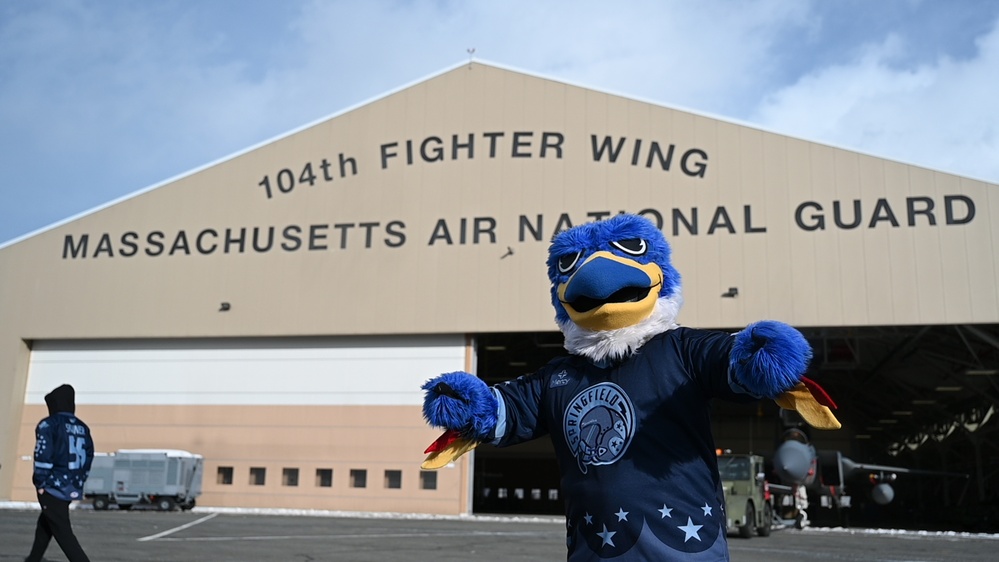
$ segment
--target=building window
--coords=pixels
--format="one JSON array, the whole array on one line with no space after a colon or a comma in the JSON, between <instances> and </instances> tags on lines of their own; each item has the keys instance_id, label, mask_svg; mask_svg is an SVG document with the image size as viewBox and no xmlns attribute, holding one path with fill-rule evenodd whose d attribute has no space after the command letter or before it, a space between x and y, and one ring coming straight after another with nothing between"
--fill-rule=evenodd
<instances>
[{"instance_id":1,"label":"building window","mask_svg":"<svg viewBox=\"0 0 999 562\"><path fill-rule=\"evenodd\" d=\"M350 487L355 488L366 488L366 470L362 469L350 469Z\"/></svg>"},{"instance_id":2,"label":"building window","mask_svg":"<svg viewBox=\"0 0 999 562\"><path fill-rule=\"evenodd\" d=\"M331 487L332 485L333 469L316 469L316 487Z\"/></svg>"},{"instance_id":3,"label":"building window","mask_svg":"<svg viewBox=\"0 0 999 562\"><path fill-rule=\"evenodd\" d=\"M402 472L399 470L386 470L384 474L384 482L385 488L394 489L398 489L402 487Z\"/></svg>"},{"instance_id":4,"label":"building window","mask_svg":"<svg viewBox=\"0 0 999 562\"><path fill-rule=\"evenodd\" d=\"M298 486L299 474L299 468L284 468L282 472L282 486L289 486L293 487Z\"/></svg>"},{"instance_id":5,"label":"building window","mask_svg":"<svg viewBox=\"0 0 999 562\"><path fill-rule=\"evenodd\" d=\"M420 471L420 488L427 490L437 490L437 471Z\"/></svg>"},{"instance_id":6,"label":"building window","mask_svg":"<svg viewBox=\"0 0 999 562\"><path fill-rule=\"evenodd\" d=\"M266 473L266 468L262 467L250 467L250 485L259 486L265 485Z\"/></svg>"},{"instance_id":7,"label":"building window","mask_svg":"<svg viewBox=\"0 0 999 562\"><path fill-rule=\"evenodd\" d=\"M217 474L216 483L220 485L231 485L233 482L233 467L229 466L219 466L217 470Z\"/></svg>"}]
</instances>

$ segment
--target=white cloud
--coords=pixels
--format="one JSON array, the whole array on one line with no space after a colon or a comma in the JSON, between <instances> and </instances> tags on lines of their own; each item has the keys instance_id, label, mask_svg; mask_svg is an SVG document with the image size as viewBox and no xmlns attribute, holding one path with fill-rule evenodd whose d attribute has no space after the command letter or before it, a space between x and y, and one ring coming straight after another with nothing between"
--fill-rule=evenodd
<instances>
[{"instance_id":1,"label":"white cloud","mask_svg":"<svg viewBox=\"0 0 999 562\"><path fill-rule=\"evenodd\" d=\"M792 85L772 93L748 119L775 131L855 149L881 156L994 182L999 181L999 71L999 28L976 40L977 54L963 61L941 56L932 61L908 67L896 64L897 57L908 48L895 35L868 47L851 62L812 71Z\"/></svg>"},{"instance_id":2,"label":"white cloud","mask_svg":"<svg viewBox=\"0 0 999 562\"><path fill-rule=\"evenodd\" d=\"M478 58L637 97L720 113L743 107L765 89L768 80L781 71L772 51L782 28L807 25L808 3L759 0L754 2L689 4L676 2L464 2L420 3L369 2L346 9L343 2L311 4L294 29L307 46L294 71L310 77L302 83L355 91L367 85L369 96L399 85L398 76L415 79L465 59L467 48L474 47ZM370 90L373 83L383 86L382 90ZM292 91L306 98L309 92ZM364 77L354 84L344 81Z\"/></svg>"},{"instance_id":3,"label":"white cloud","mask_svg":"<svg viewBox=\"0 0 999 562\"><path fill-rule=\"evenodd\" d=\"M648 0L614 3L603 1L376 1L288 0L284 2L233 0L110 3L93 0L39 0L29 3L0 3L0 172L5 177L0 194L15 212L0 215L0 242L78 213L341 110L465 60L470 46L481 59L632 97L756 123L776 131L991 180L999 180L995 75L999 76L999 35L981 35L975 57L946 58L947 44L967 44L967 19L941 26L918 9L925 3L881 5L869 19L853 17L859 2L845 0L841 9L827 3L778 0L692 2ZM937 40L911 43L933 29ZM898 25L896 37L884 38L884 29ZM963 8L997 12L963 2Z\"/></svg>"}]
</instances>

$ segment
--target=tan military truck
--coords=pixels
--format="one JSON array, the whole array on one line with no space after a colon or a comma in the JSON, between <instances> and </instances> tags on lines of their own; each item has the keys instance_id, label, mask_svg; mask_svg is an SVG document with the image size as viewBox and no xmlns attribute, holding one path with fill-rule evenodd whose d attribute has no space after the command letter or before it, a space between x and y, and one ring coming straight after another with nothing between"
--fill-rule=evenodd
<instances>
[{"instance_id":1,"label":"tan military truck","mask_svg":"<svg viewBox=\"0 0 999 562\"><path fill-rule=\"evenodd\" d=\"M750 538L755 534L765 537L770 535L773 518L773 507L765 478L763 457L758 455L738 454L726 454L718 455L719 474L721 478L725 499L725 510L728 533L735 533L744 538Z\"/></svg>"}]
</instances>

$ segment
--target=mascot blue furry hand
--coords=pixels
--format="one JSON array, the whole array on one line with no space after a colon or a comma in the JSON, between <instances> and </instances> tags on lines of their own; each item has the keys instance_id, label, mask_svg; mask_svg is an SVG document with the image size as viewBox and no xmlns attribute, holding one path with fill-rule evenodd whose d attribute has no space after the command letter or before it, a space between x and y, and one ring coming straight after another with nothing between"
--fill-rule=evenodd
<instances>
[{"instance_id":1,"label":"mascot blue furry hand","mask_svg":"<svg viewBox=\"0 0 999 562\"><path fill-rule=\"evenodd\" d=\"M577 226L557 235L549 248L548 266L555 316L570 355L553 360L537 372L491 387L472 375L460 372L441 375L425 383L424 415L430 424L447 430L429 449L425 468L440 468L481 442L507 446L548 435L555 446L566 507L568 560L598 560L623 556L630 560L728 560L724 500L709 419L709 400L716 398L733 400L774 399L781 407L798 410L813 427L838 428L823 392L803 377L812 355L810 345L796 329L777 321L759 321L734 334L681 327L675 321L681 305L680 276L671 264L670 247L659 229L641 216L619 215L609 220Z\"/></svg>"}]
</instances>

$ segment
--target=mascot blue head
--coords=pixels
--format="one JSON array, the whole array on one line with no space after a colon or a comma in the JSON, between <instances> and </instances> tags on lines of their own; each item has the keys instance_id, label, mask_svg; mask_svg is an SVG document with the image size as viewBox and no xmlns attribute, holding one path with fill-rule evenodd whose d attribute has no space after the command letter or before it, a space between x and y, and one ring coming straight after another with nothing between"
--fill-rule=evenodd
<instances>
[{"instance_id":1,"label":"mascot blue head","mask_svg":"<svg viewBox=\"0 0 999 562\"><path fill-rule=\"evenodd\" d=\"M679 275L670 262L670 248L661 231L649 220L641 216L621 214L605 221L579 225L557 235L552 241L547 262L556 320L566 337L566 347L570 352L587 356L597 361L620 358L634 351L654 335L676 327L675 319L682 301Z\"/></svg>"}]
</instances>

